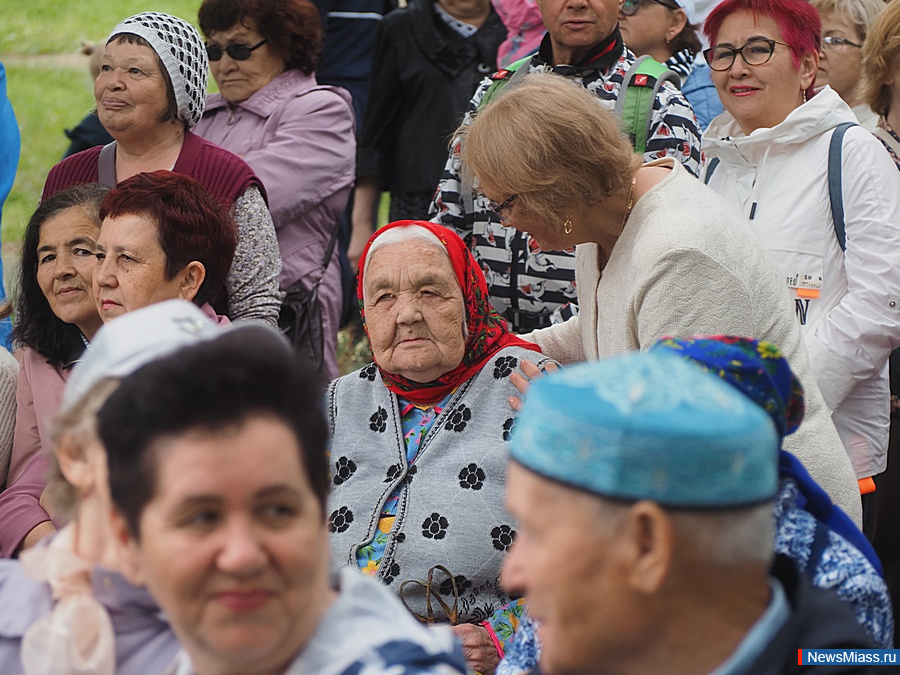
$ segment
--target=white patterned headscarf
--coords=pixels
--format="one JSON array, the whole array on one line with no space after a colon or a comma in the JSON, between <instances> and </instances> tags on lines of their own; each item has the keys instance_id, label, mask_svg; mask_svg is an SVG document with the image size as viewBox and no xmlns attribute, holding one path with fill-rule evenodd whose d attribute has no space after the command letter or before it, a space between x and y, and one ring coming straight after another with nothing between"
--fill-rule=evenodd
<instances>
[{"instance_id":1,"label":"white patterned headscarf","mask_svg":"<svg viewBox=\"0 0 900 675\"><path fill-rule=\"evenodd\" d=\"M146 40L159 57L168 74L174 90L178 117L185 122L189 129L194 127L200 119L204 110L209 68L208 60L203 40L197 30L184 20L168 14L153 12L145 12L130 17L117 25L110 34L107 42L119 34L134 34Z\"/></svg>"}]
</instances>

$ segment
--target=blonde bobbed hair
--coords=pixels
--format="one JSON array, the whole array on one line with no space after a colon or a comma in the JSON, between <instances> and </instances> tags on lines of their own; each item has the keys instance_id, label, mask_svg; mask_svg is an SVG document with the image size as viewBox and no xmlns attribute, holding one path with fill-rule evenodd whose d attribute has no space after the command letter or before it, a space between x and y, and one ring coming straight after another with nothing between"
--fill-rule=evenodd
<instances>
[{"instance_id":1,"label":"blonde bobbed hair","mask_svg":"<svg viewBox=\"0 0 900 675\"><path fill-rule=\"evenodd\" d=\"M615 196L626 194L633 176L642 163L640 157L635 154L630 141L620 130L615 115L603 108L599 100L581 86L555 74L530 74L507 87L476 115L472 123L457 130L464 182L489 190L495 199L504 199L516 193L516 208L523 208L548 225L561 229L571 214Z\"/></svg>"},{"instance_id":2,"label":"blonde bobbed hair","mask_svg":"<svg viewBox=\"0 0 900 675\"><path fill-rule=\"evenodd\" d=\"M833 14L855 27L861 38L865 40L872 22L885 5L884 0L810 0L810 4L818 10L820 14Z\"/></svg>"},{"instance_id":3,"label":"blonde bobbed hair","mask_svg":"<svg viewBox=\"0 0 900 675\"><path fill-rule=\"evenodd\" d=\"M55 446L64 443L74 443L85 449L89 443L99 443L96 418L97 413L103 406L108 398L119 385L120 380L116 378L106 378L101 380L71 407L61 412L53 422L52 439ZM62 472L57 456L54 452L51 457L51 467L47 487L47 499L55 512L54 519L57 525L70 521L76 515L80 497L76 488L68 482Z\"/></svg>"},{"instance_id":4,"label":"blonde bobbed hair","mask_svg":"<svg viewBox=\"0 0 900 675\"><path fill-rule=\"evenodd\" d=\"M900 64L900 0L892 0L876 17L871 25L863 47L863 63L860 93L863 100L877 113L883 116L887 114L891 98L891 86L900 87L900 82L889 83Z\"/></svg>"}]
</instances>

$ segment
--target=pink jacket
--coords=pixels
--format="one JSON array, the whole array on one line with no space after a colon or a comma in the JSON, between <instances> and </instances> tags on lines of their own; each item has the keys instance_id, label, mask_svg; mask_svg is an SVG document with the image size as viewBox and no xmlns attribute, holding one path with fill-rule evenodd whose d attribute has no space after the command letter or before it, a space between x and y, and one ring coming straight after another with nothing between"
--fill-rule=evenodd
<instances>
[{"instance_id":1,"label":"pink jacket","mask_svg":"<svg viewBox=\"0 0 900 675\"><path fill-rule=\"evenodd\" d=\"M280 75L244 102L230 105L218 93L208 96L204 115L194 131L205 138L241 156L261 179L266 188L283 264L280 280L283 290L302 279L307 289L317 277L329 239L346 205L354 182L356 145L353 114L348 93L340 88L318 85L314 75L308 76L297 70L290 70ZM335 250L319 292L326 340L325 375L330 379L337 376L335 344L341 306L341 288L340 269Z\"/></svg>"},{"instance_id":2,"label":"pink jacket","mask_svg":"<svg viewBox=\"0 0 900 675\"><path fill-rule=\"evenodd\" d=\"M508 30L508 38L498 47L497 60L498 67L504 68L537 50L546 31L542 18L539 5L536 0L492 0L493 7Z\"/></svg>"},{"instance_id":3,"label":"pink jacket","mask_svg":"<svg viewBox=\"0 0 900 675\"><path fill-rule=\"evenodd\" d=\"M26 535L37 525L51 519L38 503L46 481L46 474L49 467L48 454L51 449L51 424L60 407L64 387L70 371L57 369L49 364L44 357L27 347L22 351L18 381L16 423L7 489L0 493L0 557L11 557Z\"/></svg>"},{"instance_id":4,"label":"pink jacket","mask_svg":"<svg viewBox=\"0 0 900 675\"><path fill-rule=\"evenodd\" d=\"M46 359L32 349L26 348L22 353L18 380L16 426L7 489L0 493L0 558L10 558L29 532L40 523L51 519L38 502L47 483L47 475L50 468L50 454L53 448L51 435L53 421L60 409L63 393L71 369L59 370L50 365ZM200 308L220 326L230 325L228 318L216 314L207 302Z\"/></svg>"}]
</instances>

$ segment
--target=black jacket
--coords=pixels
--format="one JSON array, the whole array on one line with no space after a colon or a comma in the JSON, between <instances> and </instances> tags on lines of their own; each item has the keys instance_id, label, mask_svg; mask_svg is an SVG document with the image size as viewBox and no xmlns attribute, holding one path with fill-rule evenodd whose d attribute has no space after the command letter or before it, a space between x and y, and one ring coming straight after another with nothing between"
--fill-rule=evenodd
<instances>
[{"instance_id":1,"label":"black jacket","mask_svg":"<svg viewBox=\"0 0 900 675\"><path fill-rule=\"evenodd\" d=\"M507 35L506 28L493 10L481 28L471 38L464 38L453 31L435 14L431 1L415 0L405 8L389 13L382 21L375 51L369 94L357 156L357 177L380 177L385 189L395 193L432 193L439 181L446 158L449 139L457 127L475 90L485 76L495 71L497 48Z\"/></svg>"}]
</instances>

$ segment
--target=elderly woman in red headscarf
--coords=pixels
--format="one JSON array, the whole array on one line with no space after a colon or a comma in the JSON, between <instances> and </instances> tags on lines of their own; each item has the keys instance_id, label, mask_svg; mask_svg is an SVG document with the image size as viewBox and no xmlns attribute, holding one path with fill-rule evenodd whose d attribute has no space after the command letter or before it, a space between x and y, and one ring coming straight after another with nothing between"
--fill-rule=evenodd
<instances>
[{"instance_id":1,"label":"elderly woman in red headscarf","mask_svg":"<svg viewBox=\"0 0 900 675\"><path fill-rule=\"evenodd\" d=\"M327 392L332 438L332 490L329 503L332 559L335 565L355 565L389 585L422 621L480 624L509 599L498 580L502 560L515 535L515 524L503 505L508 438L515 420L507 399L518 394L509 377L524 358L546 365L536 346L512 335L489 301L485 279L462 240L446 228L421 221L399 221L380 230L370 239L360 259L358 299L375 362L334 381ZM497 654L498 637L488 624L477 629L458 629L464 643L480 640ZM467 655L470 666L491 673L494 668Z\"/></svg>"}]
</instances>

